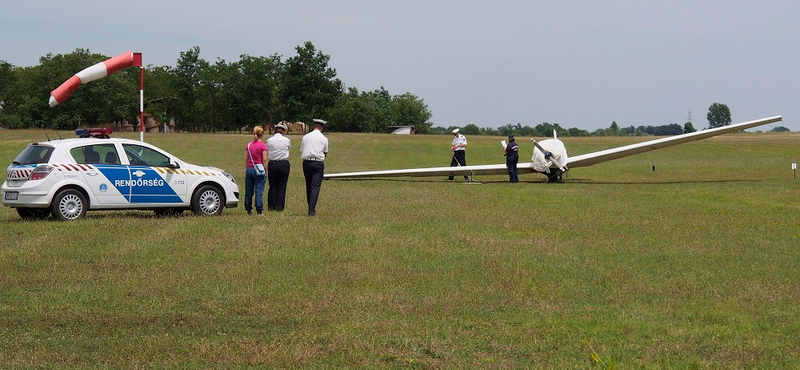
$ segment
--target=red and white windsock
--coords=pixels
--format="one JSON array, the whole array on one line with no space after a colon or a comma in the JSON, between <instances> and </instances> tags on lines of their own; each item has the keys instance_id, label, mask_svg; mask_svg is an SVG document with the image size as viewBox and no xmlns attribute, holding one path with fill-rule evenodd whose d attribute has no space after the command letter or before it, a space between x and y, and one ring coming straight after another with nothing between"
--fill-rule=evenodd
<instances>
[{"instance_id":1,"label":"red and white windsock","mask_svg":"<svg viewBox=\"0 0 800 370\"><path fill-rule=\"evenodd\" d=\"M49 106L53 107L67 100L80 85L93 81L111 74L125 68L133 66L142 66L142 60L141 53L135 53L129 51L87 68L77 73L54 90L51 93L49 100Z\"/></svg>"}]
</instances>

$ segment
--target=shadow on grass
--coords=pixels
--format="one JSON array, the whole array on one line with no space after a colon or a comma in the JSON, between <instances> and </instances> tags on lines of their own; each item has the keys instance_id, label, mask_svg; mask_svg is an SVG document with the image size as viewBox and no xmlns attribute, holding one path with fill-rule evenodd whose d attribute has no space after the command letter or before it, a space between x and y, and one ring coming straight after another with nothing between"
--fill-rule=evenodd
<instances>
[{"instance_id":1,"label":"shadow on grass","mask_svg":"<svg viewBox=\"0 0 800 370\"><path fill-rule=\"evenodd\" d=\"M92 210L86 214L82 220L104 220L123 219L150 219L154 220L167 219L174 219L200 217L189 211L185 211L181 214L159 215L151 210L110 210L106 211L102 210ZM39 222L41 221L52 222L56 220L49 216L42 218L23 219L18 217L12 217L6 221L14 223ZM63 221L68 222L81 221L81 220Z\"/></svg>"},{"instance_id":2,"label":"shadow on grass","mask_svg":"<svg viewBox=\"0 0 800 370\"><path fill-rule=\"evenodd\" d=\"M444 183L463 184L485 184L508 183L510 182L507 180L484 180L476 179L473 181L460 180L434 179L428 179L408 178L404 179L396 178L365 178L361 179L327 179L324 181L349 182L390 182L413 183L435 183L440 184ZM542 183L545 181L526 181L520 180L519 183Z\"/></svg>"},{"instance_id":3,"label":"shadow on grass","mask_svg":"<svg viewBox=\"0 0 800 370\"><path fill-rule=\"evenodd\" d=\"M746 179L706 180L690 180L658 181L596 181L589 179L571 179L560 182L563 183L575 183L580 184L603 185L653 185L676 184L700 184L723 183L737 183L756 182L759 180Z\"/></svg>"},{"instance_id":4,"label":"shadow on grass","mask_svg":"<svg viewBox=\"0 0 800 370\"><path fill-rule=\"evenodd\" d=\"M559 181L552 181L548 182L547 179L535 180L520 180L519 183L524 184L582 184L605 185L652 185L675 184L695 184L718 183L734 183L757 182L758 180L747 179L705 180L685 180L663 181L597 181L590 179L567 179ZM476 179L473 181L469 181L438 179L423 179L409 178L405 179L395 178L366 178L362 179L327 179L324 181L351 182L396 182L419 183L435 183L439 184L443 183L466 184L498 184L509 183L509 180L484 180Z\"/></svg>"}]
</instances>

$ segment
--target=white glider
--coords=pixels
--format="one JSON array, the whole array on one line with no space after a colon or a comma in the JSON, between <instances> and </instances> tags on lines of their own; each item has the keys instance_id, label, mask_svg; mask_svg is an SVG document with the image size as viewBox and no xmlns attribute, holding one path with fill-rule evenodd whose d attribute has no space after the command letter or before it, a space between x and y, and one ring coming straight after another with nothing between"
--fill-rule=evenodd
<instances>
[{"instance_id":1,"label":"white glider","mask_svg":"<svg viewBox=\"0 0 800 370\"><path fill-rule=\"evenodd\" d=\"M572 168L588 166L654 150L717 136L771 123L782 121L781 115L767 118L690 133L657 139L601 151L569 157L563 142L556 137L539 141L533 141L535 146L531 162L517 164L519 173L541 173L547 175L549 180L559 179L563 173ZM414 177L435 176L450 176L502 174L507 174L506 164L495 164L493 165L473 165L458 167L438 167L392 170L387 170L325 174L324 179L348 179L410 176Z\"/></svg>"}]
</instances>

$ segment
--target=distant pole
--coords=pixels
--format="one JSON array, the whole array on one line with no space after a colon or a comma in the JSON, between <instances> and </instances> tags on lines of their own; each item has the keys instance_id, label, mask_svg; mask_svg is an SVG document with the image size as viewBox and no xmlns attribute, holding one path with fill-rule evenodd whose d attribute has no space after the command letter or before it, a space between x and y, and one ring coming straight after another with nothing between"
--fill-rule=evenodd
<instances>
[{"instance_id":1,"label":"distant pole","mask_svg":"<svg viewBox=\"0 0 800 370\"><path fill-rule=\"evenodd\" d=\"M651 147L652 163L652 171L655 172L655 165L654 152L654 148Z\"/></svg>"},{"instance_id":2,"label":"distant pole","mask_svg":"<svg viewBox=\"0 0 800 370\"><path fill-rule=\"evenodd\" d=\"M797 167L797 163L792 163L793 175L793 179L797 180L796 179L796 173Z\"/></svg>"}]
</instances>

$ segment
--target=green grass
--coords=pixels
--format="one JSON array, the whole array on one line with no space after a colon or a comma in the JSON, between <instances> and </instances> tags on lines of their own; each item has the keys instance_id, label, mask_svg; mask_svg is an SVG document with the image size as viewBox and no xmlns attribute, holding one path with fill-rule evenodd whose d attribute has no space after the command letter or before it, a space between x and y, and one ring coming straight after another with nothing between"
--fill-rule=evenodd
<instances>
[{"instance_id":1,"label":"green grass","mask_svg":"<svg viewBox=\"0 0 800 370\"><path fill-rule=\"evenodd\" d=\"M734 134L656 151L654 173L650 153L570 171L564 183L544 184L542 175L523 175L519 184L508 184L506 176L483 176L481 186L434 178L324 182L316 218L307 217L299 150L300 136L293 136L292 167L286 212L248 218L242 207L225 210L222 216L157 218L149 212L92 212L77 222L22 221L13 209L0 206L0 368L551 368L590 368L612 363L615 368L671 369L734 368L784 369L800 367L800 248L800 180L792 180L791 162L800 162L799 134ZM449 136L399 136L363 134L331 134L327 173L449 165ZM213 165L232 172L243 185L243 149L250 135L146 134L147 140L191 163ZM502 163L498 137L469 137L468 164ZM42 131L0 131L0 162L8 164L27 142L43 139ZM563 138L572 155L638 142L644 138ZM525 160L532 149L527 139L520 138Z\"/></svg>"}]
</instances>

